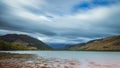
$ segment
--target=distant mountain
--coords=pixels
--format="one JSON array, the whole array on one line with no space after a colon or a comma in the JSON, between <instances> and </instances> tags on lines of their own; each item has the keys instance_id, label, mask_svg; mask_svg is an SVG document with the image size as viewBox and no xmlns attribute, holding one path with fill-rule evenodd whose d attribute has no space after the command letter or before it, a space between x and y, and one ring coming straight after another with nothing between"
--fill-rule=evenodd
<instances>
[{"instance_id":1,"label":"distant mountain","mask_svg":"<svg viewBox=\"0 0 120 68\"><path fill-rule=\"evenodd\" d=\"M66 47L69 47L70 44L62 43L48 43L48 45L52 47L53 48L55 49L53 50L65 50Z\"/></svg>"},{"instance_id":2,"label":"distant mountain","mask_svg":"<svg viewBox=\"0 0 120 68\"><path fill-rule=\"evenodd\" d=\"M6 46L10 46L9 50L13 50L11 49L16 50L17 50L17 48L20 50L51 50L52 48L41 41L32 37L28 36L29 35L15 34L6 34L8 35L0 36L0 47L1 51L3 47L3 51L5 48L5 44ZM18 48L21 47L21 49Z\"/></svg>"},{"instance_id":3,"label":"distant mountain","mask_svg":"<svg viewBox=\"0 0 120 68\"><path fill-rule=\"evenodd\" d=\"M78 44L73 46L68 49L71 50L85 50L98 51L120 51L120 35L118 36L113 36L101 39L93 40L81 45L82 44Z\"/></svg>"},{"instance_id":4,"label":"distant mountain","mask_svg":"<svg viewBox=\"0 0 120 68\"><path fill-rule=\"evenodd\" d=\"M85 45L87 43L79 43L79 44L67 45L64 47L64 50L68 50L72 48L72 49L76 49L80 47Z\"/></svg>"}]
</instances>

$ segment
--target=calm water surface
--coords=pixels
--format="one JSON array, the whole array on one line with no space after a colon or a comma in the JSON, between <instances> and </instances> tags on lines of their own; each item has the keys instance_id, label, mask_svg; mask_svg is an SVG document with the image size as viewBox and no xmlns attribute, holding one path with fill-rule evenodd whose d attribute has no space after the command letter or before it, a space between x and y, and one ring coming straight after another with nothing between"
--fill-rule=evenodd
<instances>
[{"instance_id":1,"label":"calm water surface","mask_svg":"<svg viewBox=\"0 0 120 68\"><path fill-rule=\"evenodd\" d=\"M110 64L114 64L112 63L117 64L119 64L120 62L120 52L95 52L89 51L91 52L85 51L0 51L3 52L17 53L24 54L35 54L39 56L41 56L47 58L53 58L66 59L79 60L79 61L84 63L89 62L94 62L108 64L109 63Z\"/></svg>"}]
</instances>

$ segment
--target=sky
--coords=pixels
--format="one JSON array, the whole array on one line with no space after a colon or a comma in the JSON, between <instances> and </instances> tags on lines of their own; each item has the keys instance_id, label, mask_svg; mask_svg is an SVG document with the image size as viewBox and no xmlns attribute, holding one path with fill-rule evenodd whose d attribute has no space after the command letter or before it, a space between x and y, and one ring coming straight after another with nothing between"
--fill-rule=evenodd
<instances>
[{"instance_id":1,"label":"sky","mask_svg":"<svg viewBox=\"0 0 120 68\"><path fill-rule=\"evenodd\" d=\"M71 44L75 44L89 41L90 40L107 37L107 36L120 35L120 0L0 0L0 35L9 34L15 34L13 33L20 34L26 34L36 38L52 46L55 46L60 47L63 45Z\"/></svg>"}]
</instances>

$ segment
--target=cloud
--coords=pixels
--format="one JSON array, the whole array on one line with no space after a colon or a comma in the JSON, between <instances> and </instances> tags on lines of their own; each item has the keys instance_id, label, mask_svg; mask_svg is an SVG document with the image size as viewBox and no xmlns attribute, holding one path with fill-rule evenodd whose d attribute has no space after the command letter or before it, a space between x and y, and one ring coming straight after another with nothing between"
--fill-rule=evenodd
<instances>
[{"instance_id":1,"label":"cloud","mask_svg":"<svg viewBox=\"0 0 120 68\"><path fill-rule=\"evenodd\" d=\"M120 3L119 0L112 1L106 0L104 2L104 0L96 2L95 0L69 0L71 1L65 0L59 0L61 1L55 0L36 0L38 1L33 0L29 1L30 0L1 0L0 3L0 19L0 34L15 33L24 33L35 37L47 43L70 43L68 44L76 43L85 42L93 39L100 38L113 35L117 35L120 34L120 30L119 32L120 26L120 9L117 7L120 7ZM83 9L83 8L87 8L88 9ZM84 5L86 4L87 6ZM77 9L76 7L77 5Z\"/></svg>"},{"instance_id":2,"label":"cloud","mask_svg":"<svg viewBox=\"0 0 120 68\"><path fill-rule=\"evenodd\" d=\"M29 33L17 31L8 30L0 29L0 33L1 31L0 35L11 34L15 33L18 34L25 34L29 35Z\"/></svg>"}]
</instances>

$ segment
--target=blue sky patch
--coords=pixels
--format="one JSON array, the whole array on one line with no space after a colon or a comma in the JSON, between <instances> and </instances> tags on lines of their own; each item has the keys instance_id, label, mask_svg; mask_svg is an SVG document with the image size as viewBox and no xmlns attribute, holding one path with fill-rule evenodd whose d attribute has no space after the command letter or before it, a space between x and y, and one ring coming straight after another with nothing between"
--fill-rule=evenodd
<instances>
[{"instance_id":1,"label":"blue sky patch","mask_svg":"<svg viewBox=\"0 0 120 68\"><path fill-rule=\"evenodd\" d=\"M116 3L120 2L120 1L116 0L93 0L90 2L86 2L80 3L74 6L72 10L72 12L76 12L75 13L81 10L86 10L100 6L109 6Z\"/></svg>"}]
</instances>

